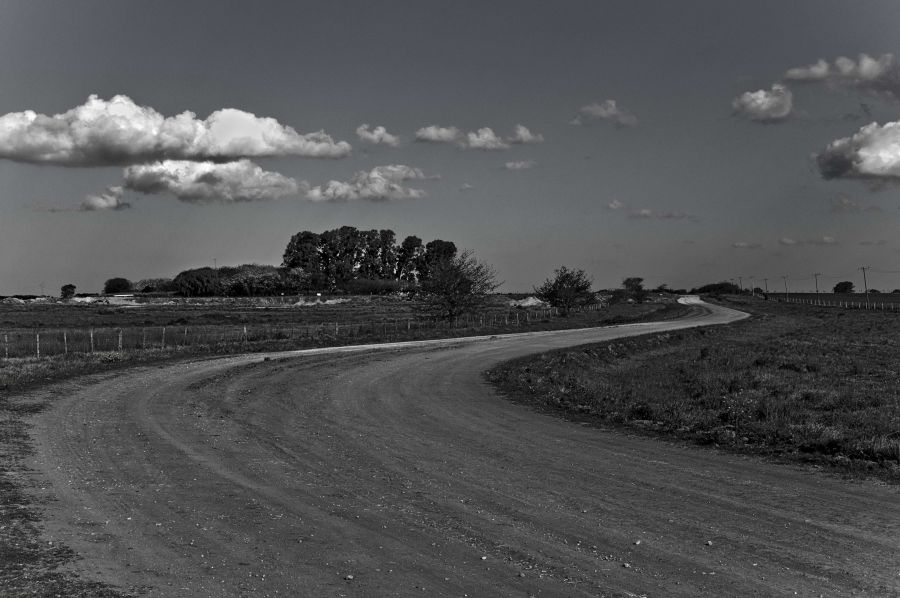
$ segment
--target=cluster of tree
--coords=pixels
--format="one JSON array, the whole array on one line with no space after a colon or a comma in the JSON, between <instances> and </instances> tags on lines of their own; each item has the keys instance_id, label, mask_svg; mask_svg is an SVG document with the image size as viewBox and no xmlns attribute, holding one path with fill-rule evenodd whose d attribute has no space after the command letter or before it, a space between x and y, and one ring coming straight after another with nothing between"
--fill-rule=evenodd
<instances>
[{"instance_id":1,"label":"cluster of tree","mask_svg":"<svg viewBox=\"0 0 900 598\"><path fill-rule=\"evenodd\" d=\"M312 287L327 290L343 289L352 281L360 280L377 281L401 281L417 285L428 279L430 271L435 264L450 261L456 257L457 249L452 241L434 240L424 245L419 237L409 236L397 245L395 233L391 230L359 230L349 225L319 233L301 231L292 237L284 252L282 267L302 273Z\"/></svg>"},{"instance_id":2,"label":"cluster of tree","mask_svg":"<svg viewBox=\"0 0 900 598\"><path fill-rule=\"evenodd\" d=\"M691 289L691 294L740 294L742 291L739 286L731 282L726 282L722 282L714 283Z\"/></svg>"}]
</instances>

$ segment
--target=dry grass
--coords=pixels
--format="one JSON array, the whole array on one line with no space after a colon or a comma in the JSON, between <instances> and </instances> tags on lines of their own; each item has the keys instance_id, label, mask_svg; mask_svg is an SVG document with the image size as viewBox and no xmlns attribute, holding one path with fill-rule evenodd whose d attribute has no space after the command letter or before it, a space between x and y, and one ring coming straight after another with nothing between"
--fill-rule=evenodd
<instances>
[{"instance_id":1,"label":"dry grass","mask_svg":"<svg viewBox=\"0 0 900 598\"><path fill-rule=\"evenodd\" d=\"M788 460L814 462L872 474L896 482L900 481L900 372L900 314L854 311L781 304L743 299L736 307L755 313L753 318L727 327L693 330L621 340L517 360L494 369L488 376L513 399L542 409L741 452L760 453Z\"/></svg>"}]
</instances>

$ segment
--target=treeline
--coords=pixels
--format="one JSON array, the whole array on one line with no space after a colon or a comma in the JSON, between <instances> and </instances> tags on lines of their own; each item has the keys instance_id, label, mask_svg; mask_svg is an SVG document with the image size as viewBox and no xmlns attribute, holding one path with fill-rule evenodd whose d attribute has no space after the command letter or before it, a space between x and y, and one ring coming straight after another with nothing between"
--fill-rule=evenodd
<instances>
[{"instance_id":1,"label":"treeline","mask_svg":"<svg viewBox=\"0 0 900 598\"><path fill-rule=\"evenodd\" d=\"M185 270L172 279L146 279L134 284L122 278L110 279L104 289L108 294L132 291L144 293L173 293L190 297L213 296L257 296L319 292L341 292L363 294L386 294L404 290L415 290L428 281L436 265L452 260L457 256L457 248L453 242L438 239L425 243L417 236L408 236L398 244L393 230L360 230L348 225L319 233L304 230L292 236L285 249L281 266L250 264L215 268L207 267Z\"/></svg>"}]
</instances>

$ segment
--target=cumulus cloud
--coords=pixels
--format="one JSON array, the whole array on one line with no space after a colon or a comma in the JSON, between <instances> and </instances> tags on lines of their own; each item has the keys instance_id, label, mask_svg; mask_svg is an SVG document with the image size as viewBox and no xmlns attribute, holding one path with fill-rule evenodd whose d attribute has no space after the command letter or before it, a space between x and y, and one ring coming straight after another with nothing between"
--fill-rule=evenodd
<instances>
[{"instance_id":1,"label":"cumulus cloud","mask_svg":"<svg viewBox=\"0 0 900 598\"><path fill-rule=\"evenodd\" d=\"M387 145L391 147L398 147L400 144L400 139L398 136L388 133L385 127L381 126L376 126L372 128L367 124L364 123L356 129L357 136L362 140L370 143Z\"/></svg>"},{"instance_id":2,"label":"cumulus cloud","mask_svg":"<svg viewBox=\"0 0 900 598\"><path fill-rule=\"evenodd\" d=\"M833 245L837 245L837 240L833 237L825 235L821 237L803 240L799 240L788 237L783 237L779 239L779 244L785 246L817 245L822 246Z\"/></svg>"},{"instance_id":3,"label":"cumulus cloud","mask_svg":"<svg viewBox=\"0 0 900 598\"><path fill-rule=\"evenodd\" d=\"M745 92L733 100L732 104L735 114L753 121L763 123L773 123L785 120L791 113L793 100L791 91L783 85L775 83L770 90L763 89L752 92Z\"/></svg>"},{"instance_id":4,"label":"cumulus cloud","mask_svg":"<svg viewBox=\"0 0 900 598\"><path fill-rule=\"evenodd\" d=\"M419 169L404 165L375 166L371 171L359 171L347 182L333 180L324 185L315 187L309 190L306 195L308 199L315 201L361 200L378 201L408 199L417 199L427 195L424 190L405 187L402 183L408 180L419 180L429 178Z\"/></svg>"},{"instance_id":5,"label":"cumulus cloud","mask_svg":"<svg viewBox=\"0 0 900 598\"><path fill-rule=\"evenodd\" d=\"M215 111L202 121L194 113L187 111L172 117L165 117L151 107L139 106L126 96L118 95L107 101L92 94L84 104L52 117L29 110L0 115L0 158L23 162L69 166L95 166L124 165L167 160L227 160L246 157L291 156L338 158L350 154L351 146L343 141L337 142L323 131L302 134L272 118L263 118L241 110L230 108Z\"/></svg>"},{"instance_id":6,"label":"cumulus cloud","mask_svg":"<svg viewBox=\"0 0 900 598\"><path fill-rule=\"evenodd\" d=\"M526 160L522 161L509 161L504 164L504 168L508 170L524 170L531 169L537 166L537 162L533 160Z\"/></svg>"},{"instance_id":7,"label":"cumulus cloud","mask_svg":"<svg viewBox=\"0 0 900 598\"><path fill-rule=\"evenodd\" d=\"M134 165L126 168L124 174L124 186L128 189L147 194L170 194L183 201L211 201L232 202L270 200L298 194L307 185L278 173L265 171L249 160L220 163L205 161L166 160L148 164Z\"/></svg>"},{"instance_id":8,"label":"cumulus cloud","mask_svg":"<svg viewBox=\"0 0 900 598\"><path fill-rule=\"evenodd\" d=\"M834 87L842 87L856 89L876 96L894 100L900 99L900 67L893 54L888 53L876 58L863 53L856 60L846 57L839 57L831 64L822 58L813 65L789 69L784 76L785 80L809 83L822 82Z\"/></svg>"},{"instance_id":9,"label":"cumulus cloud","mask_svg":"<svg viewBox=\"0 0 900 598\"><path fill-rule=\"evenodd\" d=\"M491 151L508 149L509 145L504 140L497 136L491 128L487 127L483 127L474 132L467 133L465 142L465 146L472 149Z\"/></svg>"},{"instance_id":10,"label":"cumulus cloud","mask_svg":"<svg viewBox=\"0 0 900 598\"><path fill-rule=\"evenodd\" d=\"M625 208L625 204L617 199L615 199L608 203L606 207L611 210L619 210Z\"/></svg>"},{"instance_id":11,"label":"cumulus cloud","mask_svg":"<svg viewBox=\"0 0 900 598\"><path fill-rule=\"evenodd\" d=\"M613 122L617 127L633 126L637 124L638 120L636 116L618 106L616 100L608 99L600 103L595 102L591 104L583 106L579 109L579 115L570 123L578 125L583 124L583 119L598 119Z\"/></svg>"},{"instance_id":12,"label":"cumulus cloud","mask_svg":"<svg viewBox=\"0 0 900 598\"><path fill-rule=\"evenodd\" d=\"M759 243L742 241L732 242L731 246L732 248L741 249L761 249L763 246Z\"/></svg>"},{"instance_id":13,"label":"cumulus cloud","mask_svg":"<svg viewBox=\"0 0 900 598\"><path fill-rule=\"evenodd\" d=\"M473 184L466 182L459 187L460 191L468 191L474 189L475 187Z\"/></svg>"},{"instance_id":14,"label":"cumulus cloud","mask_svg":"<svg viewBox=\"0 0 900 598\"><path fill-rule=\"evenodd\" d=\"M81 202L79 210L83 211L114 211L127 209L131 207L129 203L121 201L124 191L123 186L112 186L107 188L102 193L89 195Z\"/></svg>"},{"instance_id":15,"label":"cumulus cloud","mask_svg":"<svg viewBox=\"0 0 900 598\"><path fill-rule=\"evenodd\" d=\"M815 157L821 176L826 179L845 178L855 178L879 180L900 180L900 120L882 125L874 123L864 126L854 135L833 141Z\"/></svg>"},{"instance_id":16,"label":"cumulus cloud","mask_svg":"<svg viewBox=\"0 0 900 598\"><path fill-rule=\"evenodd\" d=\"M458 143L461 138L461 131L455 126L445 127L438 125L431 125L420 128L416 131L415 136L417 141L437 143Z\"/></svg>"},{"instance_id":17,"label":"cumulus cloud","mask_svg":"<svg viewBox=\"0 0 900 598\"><path fill-rule=\"evenodd\" d=\"M533 133L526 127L518 123L514 128L514 132L512 136L508 138L508 142L515 144L523 144L540 143L544 141L543 135Z\"/></svg>"}]
</instances>

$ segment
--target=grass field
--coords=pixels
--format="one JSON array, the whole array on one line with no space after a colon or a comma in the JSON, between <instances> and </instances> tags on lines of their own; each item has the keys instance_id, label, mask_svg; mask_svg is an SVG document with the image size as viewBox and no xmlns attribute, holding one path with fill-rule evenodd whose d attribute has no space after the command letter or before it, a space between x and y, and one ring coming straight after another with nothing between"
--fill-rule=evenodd
<instances>
[{"instance_id":1,"label":"grass field","mask_svg":"<svg viewBox=\"0 0 900 598\"><path fill-rule=\"evenodd\" d=\"M743 452L762 454L786 460L809 462L873 475L900 483L900 326L900 313L851 310L738 298L731 305L752 313L752 318L727 327L691 330L622 340L515 360L492 370L488 377L513 400L544 410L575 418Z\"/></svg>"}]
</instances>

